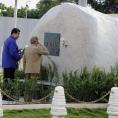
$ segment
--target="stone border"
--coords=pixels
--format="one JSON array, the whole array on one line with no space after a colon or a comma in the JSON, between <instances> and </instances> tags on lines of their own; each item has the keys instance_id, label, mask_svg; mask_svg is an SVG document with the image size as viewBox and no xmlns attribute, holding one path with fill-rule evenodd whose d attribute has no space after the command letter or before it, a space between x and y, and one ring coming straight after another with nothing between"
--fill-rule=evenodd
<instances>
[{"instance_id":1,"label":"stone border","mask_svg":"<svg viewBox=\"0 0 118 118\"><path fill-rule=\"evenodd\" d=\"M28 104L26 105L3 105L3 109L6 110L20 110L27 109L25 110L36 109L50 109L51 108L51 104ZM102 109L106 109L107 108L107 104L101 104L103 103L97 104L85 104L79 103L81 104L67 104L67 108L76 108L80 109L84 108L95 109L99 108Z\"/></svg>"}]
</instances>

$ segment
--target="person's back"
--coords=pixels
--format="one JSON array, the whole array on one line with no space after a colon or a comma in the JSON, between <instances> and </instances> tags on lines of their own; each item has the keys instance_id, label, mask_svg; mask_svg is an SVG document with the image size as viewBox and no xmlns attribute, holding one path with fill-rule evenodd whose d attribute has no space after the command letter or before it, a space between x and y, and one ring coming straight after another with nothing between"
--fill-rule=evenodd
<instances>
[{"instance_id":1,"label":"person's back","mask_svg":"<svg viewBox=\"0 0 118 118\"><path fill-rule=\"evenodd\" d=\"M24 54L24 60L23 58L24 62L24 70L26 74L39 74L40 72L40 68L42 60L42 55L47 55L48 53L47 49L39 45L36 46L36 44L31 44L30 46L25 49Z\"/></svg>"},{"instance_id":2,"label":"person's back","mask_svg":"<svg viewBox=\"0 0 118 118\"><path fill-rule=\"evenodd\" d=\"M21 55L19 54L19 50L17 44L16 45L16 40L18 39L20 34L20 30L16 28L13 28L11 32L11 34L4 42L4 44L2 52L2 64L4 75L4 79L10 79L8 78L13 79L14 79L15 69L16 71L17 66L17 62L21 59Z\"/></svg>"},{"instance_id":3,"label":"person's back","mask_svg":"<svg viewBox=\"0 0 118 118\"><path fill-rule=\"evenodd\" d=\"M14 40L12 36L11 36L5 40L3 49L2 58L2 67L5 68L16 68L16 64L20 57L18 54L19 51L17 45L16 46L16 41Z\"/></svg>"},{"instance_id":4,"label":"person's back","mask_svg":"<svg viewBox=\"0 0 118 118\"><path fill-rule=\"evenodd\" d=\"M38 49L36 46L32 45L28 47L25 49L24 55L26 62L25 69L25 73L39 73L40 71L41 57L43 57L39 54Z\"/></svg>"}]
</instances>

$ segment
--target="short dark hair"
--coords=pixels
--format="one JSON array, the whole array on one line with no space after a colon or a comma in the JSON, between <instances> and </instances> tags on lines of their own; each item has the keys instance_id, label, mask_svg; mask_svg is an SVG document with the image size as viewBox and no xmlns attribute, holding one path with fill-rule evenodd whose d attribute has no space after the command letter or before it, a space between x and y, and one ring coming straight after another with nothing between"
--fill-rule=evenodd
<instances>
[{"instance_id":1,"label":"short dark hair","mask_svg":"<svg viewBox=\"0 0 118 118\"><path fill-rule=\"evenodd\" d=\"M38 37L35 36L31 38L30 42L31 44L35 44L38 40Z\"/></svg>"},{"instance_id":2,"label":"short dark hair","mask_svg":"<svg viewBox=\"0 0 118 118\"><path fill-rule=\"evenodd\" d=\"M17 28L13 28L11 31L11 34L20 32L21 31Z\"/></svg>"}]
</instances>

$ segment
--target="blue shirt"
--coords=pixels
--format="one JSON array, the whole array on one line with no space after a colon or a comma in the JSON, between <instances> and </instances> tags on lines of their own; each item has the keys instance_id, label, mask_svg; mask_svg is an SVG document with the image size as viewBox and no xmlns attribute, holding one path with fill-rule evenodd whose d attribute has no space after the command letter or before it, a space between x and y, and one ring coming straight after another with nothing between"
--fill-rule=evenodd
<instances>
[{"instance_id":1,"label":"blue shirt","mask_svg":"<svg viewBox=\"0 0 118 118\"><path fill-rule=\"evenodd\" d=\"M2 67L5 68L16 68L17 67L17 63L20 59L21 58L19 52L18 45L17 47L16 40L14 39L15 38L11 36L7 38L4 43L2 55Z\"/></svg>"}]
</instances>

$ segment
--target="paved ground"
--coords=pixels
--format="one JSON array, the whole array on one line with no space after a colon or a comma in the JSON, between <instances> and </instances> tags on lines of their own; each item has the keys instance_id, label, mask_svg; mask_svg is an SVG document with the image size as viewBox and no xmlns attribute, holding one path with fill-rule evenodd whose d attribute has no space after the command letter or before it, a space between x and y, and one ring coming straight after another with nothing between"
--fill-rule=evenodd
<instances>
[{"instance_id":1,"label":"paved ground","mask_svg":"<svg viewBox=\"0 0 118 118\"><path fill-rule=\"evenodd\" d=\"M3 105L3 109L6 110L15 110L30 109L47 109L51 108L51 104L29 104L27 105ZM107 104L67 104L67 107L70 108L87 108L91 109L98 108L103 108L101 109L107 108Z\"/></svg>"}]
</instances>

